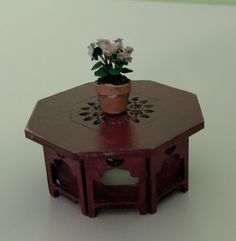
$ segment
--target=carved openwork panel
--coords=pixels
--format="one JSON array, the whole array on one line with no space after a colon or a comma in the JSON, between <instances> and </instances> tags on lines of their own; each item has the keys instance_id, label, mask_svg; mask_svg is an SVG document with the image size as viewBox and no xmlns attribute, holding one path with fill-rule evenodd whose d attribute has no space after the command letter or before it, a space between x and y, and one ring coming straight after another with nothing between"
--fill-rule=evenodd
<instances>
[{"instance_id":1,"label":"carved openwork panel","mask_svg":"<svg viewBox=\"0 0 236 241\"><path fill-rule=\"evenodd\" d=\"M179 155L175 150L176 150L176 145L169 147L165 152L166 154L166 158L161 167L161 170L157 173L156 178L156 184L157 196L166 192L172 187L176 184L180 182L184 179L184 158Z\"/></svg>"},{"instance_id":2,"label":"carved openwork panel","mask_svg":"<svg viewBox=\"0 0 236 241\"><path fill-rule=\"evenodd\" d=\"M53 180L56 186L72 195L76 197L78 197L78 190L77 179L72 170L71 171L71 166L68 162L72 160L68 160L59 154L57 154L59 158L55 158L52 163L51 166L51 170L53 175Z\"/></svg>"},{"instance_id":3,"label":"carved openwork panel","mask_svg":"<svg viewBox=\"0 0 236 241\"><path fill-rule=\"evenodd\" d=\"M138 179L137 177L133 177L131 176L129 171L128 170L124 170L119 168L115 168L110 170L109 170L103 173L102 178L101 176L100 182L105 185L113 186L118 185L134 185L138 183Z\"/></svg>"},{"instance_id":4,"label":"carved openwork panel","mask_svg":"<svg viewBox=\"0 0 236 241\"><path fill-rule=\"evenodd\" d=\"M90 164L94 166L93 170L90 169L89 177L93 179L94 193L94 197L97 202L109 202L112 204L119 202L125 202L134 204L140 198L138 198L140 182L143 182L145 177L144 159L140 158L131 158L113 157L109 157L102 160L97 160Z\"/></svg>"}]
</instances>

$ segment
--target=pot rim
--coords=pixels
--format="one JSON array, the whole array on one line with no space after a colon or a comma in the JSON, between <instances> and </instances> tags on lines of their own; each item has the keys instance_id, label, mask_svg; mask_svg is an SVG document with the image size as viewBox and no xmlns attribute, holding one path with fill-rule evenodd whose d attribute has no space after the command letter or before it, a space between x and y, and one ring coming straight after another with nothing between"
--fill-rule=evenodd
<instances>
[{"instance_id":1,"label":"pot rim","mask_svg":"<svg viewBox=\"0 0 236 241\"><path fill-rule=\"evenodd\" d=\"M120 85L108 84L95 84L97 94L99 95L110 96L114 96L112 97L123 95L129 94L131 91L132 86L130 82L125 84Z\"/></svg>"},{"instance_id":2,"label":"pot rim","mask_svg":"<svg viewBox=\"0 0 236 241\"><path fill-rule=\"evenodd\" d=\"M95 81L96 86L103 86L112 87L116 87L117 88L122 87L128 85L126 86L131 85L131 80L127 83L118 85L110 84L104 83L106 84L98 84L97 82L98 80Z\"/></svg>"}]
</instances>

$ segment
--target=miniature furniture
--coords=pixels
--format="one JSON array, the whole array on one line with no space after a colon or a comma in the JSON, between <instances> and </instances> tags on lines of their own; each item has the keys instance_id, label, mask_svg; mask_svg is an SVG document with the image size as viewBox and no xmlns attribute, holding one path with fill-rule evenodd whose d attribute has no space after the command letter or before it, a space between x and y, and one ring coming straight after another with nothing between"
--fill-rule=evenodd
<instances>
[{"instance_id":1,"label":"miniature furniture","mask_svg":"<svg viewBox=\"0 0 236 241\"><path fill-rule=\"evenodd\" d=\"M84 193L85 193L83 183L82 166L82 162L78 159L73 159L67 156L62 155L50 148L44 146L44 152L45 160L47 175L49 192L53 197L57 197L60 193L65 196L75 203L80 203L81 207L81 210L83 214L87 215Z\"/></svg>"},{"instance_id":2,"label":"miniature furniture","mask_svg":"<svg viewBox=\"0 0 236 241\"><path fill-rule=\"evenodd\" d=\"M80 204L82 213L91 217L96 216L98 210L105 208L115 208L136 206L141 214L155 213L157 204L160 199L174 190L179 189L185 193L188 189L188 141L189 137L204 127L204 121L196 95L188 92L167 86L151 81L140 81L132 81L132 90L127 112L117 115L108 115L103 113L98 102L93 83L88 83L60 93L41 100L37 104L25 129L26 137L42 145L44 149L49 191L52 196L64 195L71 200ZM114 169L120 169L128 171L130 175L137 178L138 182L132 185L106 185L101 182L102 175Z\"/></svg>"}]
</instances>

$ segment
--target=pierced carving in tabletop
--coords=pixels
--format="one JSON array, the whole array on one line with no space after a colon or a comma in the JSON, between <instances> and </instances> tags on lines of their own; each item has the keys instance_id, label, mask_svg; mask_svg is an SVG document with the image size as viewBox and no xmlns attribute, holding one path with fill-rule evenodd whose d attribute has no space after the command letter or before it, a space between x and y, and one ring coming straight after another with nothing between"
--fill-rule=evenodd
<instances>
[{"instance_id":1,"label":"pierced carving in tabletop","mask_svg":"<svg viewBox=\"0 0 236 241\"><path fill-rule=\"evenodd\" d=\"M96 96L94 96L86 100L77 103L73 108L71 115L71 120L92 129L97 129L100 125L104 125L112 127L113 126L127 126L131 122L136 123L134 124L145 123L150 122L157 118L161 117L161 108L160 103L158 100L137 94L131 94L127 108L126 112L116 115L111 115L103 113Z\"/></svg>"},{"instance_id":2,"label":"pierced carving in tabletop","mask_svg":"<svg viewBox=\"0 0 236 241\"><path fill-rule=\"evenodd\" d=\"M80 108L80 112L77 114L83 118L83 121L90 121L94 124L92 125L96 125L100 124L102 119L104 115L100 106L98 102L86 102L87 106L82 107Z\"/></svg>"},{"instance_id":3,"label":"pierced carving in tabletop","mask_svg":"<svg viewBox=\"0 0 236 241\"><path fill-rule=\"evenodd\" d=\"M137 123L141 121L142 118L150 118L151 114L154 112L153 107L153 105L148 103L150 101L143 99L145 100L141 99L140 101L139 97L133 97L129 102L127 112L130 117L131 120Z\"/></svg>"},{"instance_id":4,"label":"pierced carving in tabletop","mask_svg":"<svg viewBox=\"0 0 236 241\"><path fill-rule=\"evenodd\" d=\"M143 118L150 118L151 114L155 111L151 108L153 108L153 105L148 103L148 100L143 99L139 99L139 97L134 97L132 98L131 98L128 104L127 112L117 115L110 115L103 113L101 108L98 102L86 102L87 106L81 107L79 112L78 115L82 117L84 122L85 121L89 121L93 123L93 125L97 125L103 122L104 122L109 126L111 126L115 124L115 123L119 123L120 125L124 125L129 119L134 122L139 123L142 119Z\"/></svg>"}]
</instances>

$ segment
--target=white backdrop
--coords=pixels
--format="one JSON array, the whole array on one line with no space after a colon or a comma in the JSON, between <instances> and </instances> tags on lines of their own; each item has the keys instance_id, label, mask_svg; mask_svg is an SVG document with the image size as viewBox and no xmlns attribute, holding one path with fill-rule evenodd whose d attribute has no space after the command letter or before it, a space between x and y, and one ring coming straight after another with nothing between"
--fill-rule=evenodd
<instances>
[{"instance_id":1,"label":"white backdrop","mask_svg":"<svg viewBox=\"0 0 236 241\"><path fill-rule=\"evenodd\" d=\"M236 179L235 148L235 131L236 115L235 111L236 43L236 6L176 3L167 3L151 1L87 0L43 0L39 1L25 0L0 0L0 117L0 152L1 156L0 179L0 241L82 240L97 241L111 240L115 241L130 240L223 241L234 241L236 236L236 202L235 183ZM89 43L101 37L113 39L121 36L126 43L134 47L134 60L130 67L135 71L128 76L133 79L149 79L196 93L201 104L206 124L205 130L193 136L190 142L190 190L187 194L177 193L166 199L160 204L155 215L140 216L137 210L121 211L109 210L101 213L94 220L81 215L79 207L64 198L53 199L48 194L42 148L38 145L24 138L24 128L37 100L95 79L90 69L92 65L87 54L87 47Z\"/></svg>"}]
</instances>

